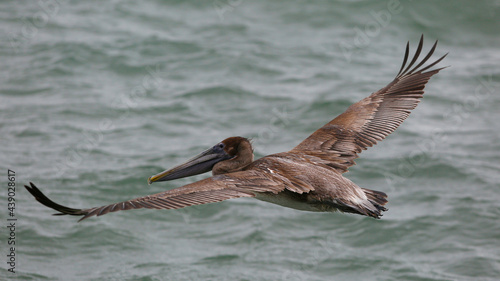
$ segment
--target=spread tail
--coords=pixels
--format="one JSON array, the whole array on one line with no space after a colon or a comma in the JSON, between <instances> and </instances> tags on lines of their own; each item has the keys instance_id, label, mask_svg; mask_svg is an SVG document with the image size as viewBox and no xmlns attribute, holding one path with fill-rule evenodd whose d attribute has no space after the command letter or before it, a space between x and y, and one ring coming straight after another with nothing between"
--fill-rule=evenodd
<instances>
[{"instance_id":1,"label":"spread tail","mask_svg":"<svg viewBox=\"0 0 500 281\"><path fill-rule=\"evenodd\" d=\"M367 215L372 217L379 218L382 216L382 212L389 210L383 206L388 202L387 197L387 196L384 192L362 188L362 189L367 197L369 202L377 209L375 210L368 210Z\"/></svg>"},{"instance_id":2,"label":"spread tail","mask_svg":"<svg viewBox=\"0 0 500 281\"><path fill-rule=\"evenodd\" d=\"M358 214L380 219L382 215L382 212L389 210L383 206L387 203L387 195L383 192L362 188L363 191L368 199L362 199L355 203L353 201L345 200L339 198L335 199L333 204L336 209L342 212Z\"/></svg>"}]
</instances>

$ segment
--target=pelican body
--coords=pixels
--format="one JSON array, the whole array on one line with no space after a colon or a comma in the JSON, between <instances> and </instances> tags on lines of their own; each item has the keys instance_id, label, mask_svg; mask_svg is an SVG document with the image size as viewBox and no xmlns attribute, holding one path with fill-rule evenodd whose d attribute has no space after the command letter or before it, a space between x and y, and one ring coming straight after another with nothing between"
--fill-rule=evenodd
<instances>
[{"instance_id":1,"label":"pelican body","mask_svg":"<svg viewBox=\"0 0 500 281\"><path fill-rule=\"evenodd\" d=\"M387 195L383 192L359 187L343 175L362 151L382 140L396 129L409 115L423 96L425 86L431 77L443 68L428 70L441 61L446 55L423 67L432 55L437 45L437 41L423 60L417 63L423 44L423 35L418 47L410 63L406 66L409 53L409 42L407 45L402 67L394 80L385 87L349 107L346 111L319 129L290 151L269 155L254 161L253 149L250 141L243 137L229 137L182 164L150 177L148 183L173 180L212 171L213 176L178 188L159 193L99 207L84 209L74 209L57 204L44 195L33 183L25 187L40 203L58 211L57 215L67 215L82 216L81 220L91 217L124 210L145 208L150 209L177 209L190 206L217 202L233 198L250 197L287 207L305 211L324 212L333 212L338 211L379 218L386 209Z\"/></svg>"}]
</instances>

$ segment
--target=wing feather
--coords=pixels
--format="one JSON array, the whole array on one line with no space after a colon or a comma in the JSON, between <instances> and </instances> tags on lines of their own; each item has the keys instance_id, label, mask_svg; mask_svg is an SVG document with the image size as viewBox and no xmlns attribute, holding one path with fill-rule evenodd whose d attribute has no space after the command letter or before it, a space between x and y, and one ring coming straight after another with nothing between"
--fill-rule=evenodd
<instances>
[{"instance_id":1,"label":"wing feather","mask_svg":"<svg viewBox=\"0 0 500 281\"><path fill-rule=\"evenodd\" d=\"M59 212L61 212L54 215L66 215L83 216L80 221L93 216L99 216L114 212L133 209L139 209L143 208L152 209L178 209L190 206L218 202L233 198L246 197L255 197L256 192L267 192L278 193L286 188L285 184L274 177L258 171L251 170L216 176L209 178L190 184L171 190L130 200L103 206L85 209L77 209L66 207L54 202L46 196L31 182L29 186L25 185L25 188L42 204Z\"/></svg>"},{"instance_id":2,"label":"wing feather","mask_svg":"<svg viewBox=\"0 0 500 281\"><path fill-rule=\"evenodd\" d=\"M349 107L346 111L319 129L294 148L291 152L302 153L312 161L330 166L342 172L346 172L349 167L355 164L354 159L359 158L357 154L381 141L395 130L409 115L418 104L424 93L424 88L429 79L443 68L424 72L444 59L445 55L424 68L420 69L430 58L437 47L437 40L429 52L416 66L412 68L421 53L423 45L423 35L417 49L410 63L406 66L409 55L409 43L407 43L404 59L400 71L394 80L385 87Z\"/></svg>"}]
</instances>

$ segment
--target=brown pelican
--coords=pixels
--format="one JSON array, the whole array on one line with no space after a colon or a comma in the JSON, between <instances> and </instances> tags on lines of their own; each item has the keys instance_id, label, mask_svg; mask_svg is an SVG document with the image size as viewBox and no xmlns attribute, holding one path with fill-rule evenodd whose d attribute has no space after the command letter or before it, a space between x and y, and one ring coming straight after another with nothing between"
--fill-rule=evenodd
<instances>
[{"instance_id":1,"label":"brown pelican","mask_svg":"<svg viewBox=\"0 0 500 281\"><path fill-rule=\"evenodd\" d=\"M40 203L59 212L54 215L66 215L83 216L81 220L91 217L124 210L145 208L150 209L177 209L189 206L211 203L239 197L251 197L283 206L305 211L332 212L338 211L380 218L387 202L387 195L382 192L359 187L343 175L362 151L382 140L400 125L417 105L424 92L424 88L429 79L443 68L428 70L443 59L446 55L424 67L436 48L437 40L426 57L416 64L423 45L423 35L417 49L410 63L405 68L409 53L409 42L407 45L402 67L394 80L385 87L349 107L346 111L316 131L290 151L269 155L254 161L252 145L248 139L241 137L231 137L224 140L183 164L150 177L148 183L172 180L212 171L213 176L178 188L147 196L99 207L84 209L74 209L57 204L48 198L32 183L25 187Z\"/></svg>"}]
</instances>

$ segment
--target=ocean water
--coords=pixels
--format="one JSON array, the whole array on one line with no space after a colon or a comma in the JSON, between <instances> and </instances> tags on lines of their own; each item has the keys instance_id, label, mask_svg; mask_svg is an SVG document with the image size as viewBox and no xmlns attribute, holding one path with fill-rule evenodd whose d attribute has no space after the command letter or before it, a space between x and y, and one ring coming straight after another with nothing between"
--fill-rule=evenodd
<instances>
[{"instance_id":1,"label":"ocean water","mask_svg":"<svg viewBox=\"0 0 500 281\"><path fill-rule=\"evenodd\" d=\"M481 1L256 1L242 0L188 1L91 1L46 0L0 2L0 162L1 169L0 216L0 280L40 280L498 280L500 271L500 0ZM76 217L53 217L53 211L37 203L22 186L32 181L54 201L76 208L99 206L171 189L209 176L208 174L147 186L147 178L188 158L227 137L238 135L253 138L256 157L288 150L355 102L388 84L399 70L407 40L414 50L422 33L425 37L424 52L439 40L435 58L450 52L440 66L450 66L431 79L422 102L398 130L376 146L364 152L346 176L361 187L384 191L389 195L388 211L380 221L356 215L302 212L247 198L176 210L139 210L115 213L77 223ZM15 211L10 217L8 201L9 170L15 171ZM16 218L14 231L9 230L9 218ZM15 253L15 264L8 265L11 253ZM16 242L14 251L10 250L12 239Z\"/></svg>"}]
</instances>

